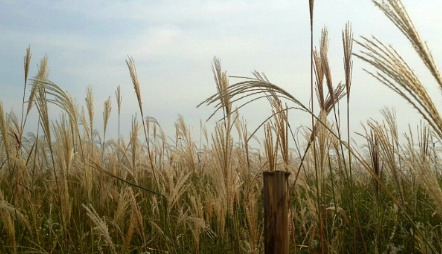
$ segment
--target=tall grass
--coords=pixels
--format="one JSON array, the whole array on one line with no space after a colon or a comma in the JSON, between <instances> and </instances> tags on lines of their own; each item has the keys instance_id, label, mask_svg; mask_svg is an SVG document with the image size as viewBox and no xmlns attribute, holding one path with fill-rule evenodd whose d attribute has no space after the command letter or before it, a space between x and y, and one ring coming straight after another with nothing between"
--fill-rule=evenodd
<instances>
[{"instance_id":1,"label":"tall grass","mask_svg":"<svg viewBox=\"0 0 442 254\"><path fill-rule=\"evenodd\" d=\"M263 237L262 172L268 170L282 170L290 173L290 251L296 253L442 253L442 203L440 145L442 127L439 113L423 85L397 51L376 39L361 38L357 42L362 52L353 53L353 33L348 23L342 33L345 81L336 84L328 58L328 31L323 29L318 52L311 46L311 105L307 106L282 88L270 82L263 73L254 72L252 78L243 78L232 85L218 58L213 60L213 71L217 92L201 104L214 105L214 114L221 110L222 118L211 133L203 130L198 143L191 134L190 128L182 117L177 118L175 139L167 139L158 122L144 114L140 85L133 58L126 60L142 119L134 116L129 140L123 140L118 126L118 140L105 138L112 114L117 114L119 127L122 98L119 86L116 91L117 112L112 111L110 96L104 103L102 132L96 130L93 93L91 87L86 91L85 108L74 104L72 98L59 86L50 81L47 70L48 58L42 58L37 75L28 80L31 51L27 49L24 62L24 89L20 119L12 112L6 112L0 101L0 253L263 253ZM363 149L350 146L351 134L349 127L353 55L373 66L367 72L405 98L422 116L426 122L404 134L407 142L400 142L394 110L382 109L384 119L380 121L368 120L360 134L366 141ZM440 86L440 76L435 63L400 1L389 0L375 3L399 28L410 41ZM240 113L241 108L261 99L267 100L272 108L268 119L251 132ZM295 140L294 125L289 113L295 109L312 116L312 125L303 134L304 140ZM24 136L23 132L28 114L38 114L38 124L34 132ZM346 97L347 135L342 133L339 102ZM57 119L49 119L50 104L58 106L63 114ZM313 36L313 1L309 1L311 30ZM252 147L249 142L253 138L258 140L259 147ZM315 89L318 109L313 111ZM262 141L255 137L258 132L264 133ZM32 86L27 96L28 84Z\"/></svg>"}]
</instances>

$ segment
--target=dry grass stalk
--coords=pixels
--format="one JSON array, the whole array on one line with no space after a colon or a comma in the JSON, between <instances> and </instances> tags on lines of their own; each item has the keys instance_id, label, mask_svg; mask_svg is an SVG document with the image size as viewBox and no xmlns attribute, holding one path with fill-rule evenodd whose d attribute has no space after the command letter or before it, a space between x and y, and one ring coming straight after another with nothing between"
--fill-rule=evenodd
<instances>
[{"instance_id":1,"label":"dry grass stalk","mask_svg":"<svg viewBox=\"0 0 442 254\"><path fill-rule=\"evenodd\" d=\"M121 95L121 88L122 87L118 86L116 92L115 90L115 95L117 103L118 112L120 113L121 111L122 96Z\"/></svg>"},{"instance_id":2,"label":"dry grass stalk","mask_svg":"<svg viewBox=\"0 0 442 254\"><path fill-rule=\"evenodd\" d=\"M396 186L399 200L404 204L405 200L405 196L404 191L405 187L403 183L404 173L400 166L400 161L397 160L400 158L399 150L396 146L396 142L394 141L395 133L395 125L390 126L389 123L394 120L389 117L394 117L394 113L385 113L389 111L384 111L384 115L386 118L387 123L380 123L373 120L368 121L369 131L365 130L372 163L372 167L374 175L373 180L376 185L377 191L379 191L380 185L387 181L382 177L384 176L383 169L389 169L390 173L388 176L393 176L389 178Z\"/></svg>"},{"instance_id":3,"label":"dry grass stalk","mask_svg":"<svg viewBox=\"0 0 442 254\"><path fill-rule=\"evenodd\" d=\"M153 176L155 182L158 183L155 171L155 166L150 147L149 132L148 127L146 127L146 122L150 121L144 117L143 109L142 104L140 87L137 74L135 63L133 59L134 58L128 58L126 61L130 74L136 95L142 120L143 128L147 149L148 157L152 172Z\"/></svg>"},{"instance_id":4,"label":"dry grass stalk","mask_svg":"<svg viewBox=\"0 0 442 254\"><path fill-rule=\"evenodd\" d=\"M406 162L409 164L410 170L416 171L419 184L433 201L436 211L437 215L442 219L442 189L439 183L439 179L434 169L435 167L435 162L432 158L431 154L429 150L430 132L425 125L421 130L419 144L419 150L416 150L411 132L407 138L408 140L407 149L410 159Z\"/></svg>"},{"instance_id":5,"label":"dry grass stalk","mask_svg":"<svg viewBox=\"0 0 442 254\"><path fill-rule=\"evenodd\" d=\"M140 85L138 79L137 72L134 60L133 58L128 58L126 61L126 63L128 67L134 88L139 106L140 111L142 116L144 115L143 112L142 101L141 96Z\"/></svg>"},{"instance_id":6,"label":"dry grass stalk","mask_svg":"<svg viewBox=\"0 0 442 254\"><path fill-rule=\"evenodd\" d=\"M77 109L71 96L64 90L58 86L54 83L46 79L37 78L33 81L42 83L44 86L44 91L46 95L46 99L52 104L56 105L61 109L68 115L69 119L70 134L72 142L75 153L79 146L79 149L84 160L84 153L82 144L82 140L80 136L78 122L79 118ZM85 118L83 118L83 127L88 130ZM89 130L85 133L89 134ZM30 97L29 101L33 100ZM30 96L32 98L32 91Z\"/></svg>"},{"instance_id":7,"label":"dry grass stalk","mask_svg":"<svg viewBox=\"0 0 442 254\"><path fill-rule=\"evenodd\" d=\"M115 95L117 103L118 115L118 146L120 146L121 131L120 126L121 108L122 99L121 92L121 88L122 87L118 86L116 92L115 90ZM118 151L118 159L120 159L120 156Z\"/></svg>"},{"instance_id":8,"label":"dry grass stalk","mask_svg":"<svg viewBox=\"0 0 442 254\"><path fill-rule=\"evenodd\" d=\"M26 51L26 54L24 58L24 85L22 101L21 118L20 126L19 139L19 151L22 145L22 139L24 128L25 123L26 121L24 115L25 96L26 94L27 82L29 73L29 69L31 58L31 54L30 47L28 47Z\"/></svg>"},{"instance_id":9,"label":"dry grass stalk","mask_svg":"<svg viewBox=\"0 0 442 254\"><path fill-rule=\"evenodd\" d=\"M28 102L27 113L28 115L31 109L34 104L35 97L37 96L39 89L47 79L48 75L47 65L48 61L47 57L45 57L41 60L39 68L38 73L33 81L31 92L29 96Z\"/></svg>"},{"instance_id":10,"label":"dry grass stalk","mask_svg":"<svg viewBox=\"0 0 442 254\"><path fill-rule=\"evenodd\" d=\"M72 164L74 157L72 138L70 134L70 129L68 126L66 118L62 114L62 118L60 123L56 122L54 130L56 140L60 141L55 144L56 149L55 150L56 160L58 163L58 167L60 170L60 175L61 179L60 183L60 196L59 194L62 221L64 226L67 226L70 220L71 216L72 209L71 198L69 194L69 187L67 178L70 173ZM57 149L57 145L60 146Z\"/></svg>"},{"instance_id":11,"label":"dry grass stalk","mask_svg":"<svg viewBox=\"0 0 442 254\"><path fill-rule=\"evenodd\" d=\"M245 206L246 216L251 244L250 249L251 252L258 252L262 238L261 230L259 222L260 220L259 215L260 205L257 199L260 197L253 192L258 190L251 189L246 193L245 202Z\"/></svg>"},{"instance_id":12,"label":"dry grass stalk","mask_svg":"<svg viewBox=\"0 0 442 254\"><path fill-rule=\"evenodd\" d=\"M104 102L103 121L104 119L104 135L105 135L107 128L108 122L112 108L111 104L110 97Z\"/></svg>"},{"instance_id":13,"label":"dry grass stalk","mask_svg":"<svg viewBox=\"0 0 442 254\"><path fill-rule=\"evenodd\" d=\"M333 90L334 92L331 71L328 59L328 45L329 41L328 36L328 31L325 27L322 31L321 38L320 56L321 60L321 66L324 77L325 76L327 88L328 88L329 95L331 96L332 102L334 104L335 99L333 95Z\"/></svg>"},{"instance_id":14,"label":"dry grass stalk","mask_svg":"<svg viewBox=\"0 0 442 254\"><path fill-rule=\"evenodd\" d=\"M343 63L344 61L345 81L346 91L347 97L347 101L349 101L350 95L351 86L352 78L352 70L353 64L352 60L353 38L353 34L352 29L350 23L347 23L343 32L342 33L342 38L344 53L344 58Z\"/></svg>"},{"instance_id":15,"label":"dry grass stalk","mask_svg":"<svg viewBox=\"0 0 442 254\"><path fill-rule=\"evenodd\" d=\"M106 133L108 122L112 108L111 103L111 99L109 96L107 100L105 100L104 105L103 118L104 124L103 128L104 128L103 136L102 153L102 157L104 160L104 156L106 137Z\"/></svg>"},{"instance_id":16,"label":"dry grass stalk","mask_svg":"<svg viewBox=\"0 0 442 254\"><path fill-rule=\"evenodd\" d=\"M50 154L53 170L53 175L55 179L55 183L58 190L59 188L58 178L54 157L54 152L52 144L51 132L49 115L48 108L48 101L46 94L46 83L48 75L47 63L48 63L47 57L44 57L41 61L40 67L37 76L34 80L33 85L33 90L35 89L34 94L31 90L31 96L35 96L35 104L39 113L39 119L49 148ZM29 103L31 103L31 97Z\"/></svg>"},{"instance_id":17,"label":"dry grass stalk","mask_svg":"<svg viewBox=\"0 0 442 254\"><path fill-rule=\"evenodd\" d=\"M273 132L273 128L272 126L269 122L266 126L265 124L264 132L265 136L264 141L264 148L267 160L268 166L268 170L270 171L274 171L276 170L277 160L277 155L278 147L275 142L274 144Z\"/></svg>"},{"instance_id":18,"label":"dry grass stalk","mask_svg":"<svg viewBox=\"0 0 442 254\"><path fill-rule=\"evenodd\" d=\"M197 165L195 151L196 150L195 145L192 139L191 133L185 122L183 117L180 114L176 123L175 122L176 136L176 142L177 152L179 152L179 157L184 158L181 162L190 167L194 172L197 168Z\"/></svg>"},{"instance_id":19,"label":"dry grass stalk","mask_svg":"<svg viewBox=\"0 0 442 254\"><path fill-rule=\"evenodd\" d=\"M325 97L324 93L323 82L325 75L322 66L320 54L316 49L314 52L313 60L314 58L315 75L316 79L316 83L317 101L318 99L320 109L323 110L325 109Z\"/></svg>"},{"instance_id":20,"label":"dry grass stalk","mask_svg":"<svg viewBox=\"0 0 442 254\"><path fill-rule=\"evenodd\" d=\"M380 180L381 178L382 180L382 169L380 161L380 152L379 141L378 143L379 138L377 132L372 129L371 128L370 133L370 134L368 138L368 147L371 161L374 172ZM373 180L375 187L376 197L380 196L379 195L379 188L380 190L379 182L375 179L373 179Z\"/></svg>"},{"instance_id":21,"label":"dry grass stalk","mask_svg":"<svg viewBox=\"0 0 442 254\"><path fill-rule=\"evenodd\" d=\"M47 97L48 102L52 103L60 108L65 111L69 118L70 124L72 128L71 131L74 136L78 131L78 115L76 107L72 98L67 92L46 78L37 77L33 80L38 83L42 83L44 86L44 91ZM29 101L33 101L30 98Z\"/></svg>"},{"instance_id":22,"label":"dry grass stalk","mask_svg":"<svg viewBox=\"0 0 442 254\"><path fill-rule=\"evenodd\" d=\"M314 0L309 0L309 4L310 18L310 22L312 28L313 26L313 16L314 4Z\"/></svg>"},{"instance_id":23,"label":"dry grass stalk","mask_svg":"<svg viewBox=\"0 0 442 254\"><path fill-rule=\"evenodd\" d=\"M281 99L286 99L294 103L301 110L308 112L312 111L309 109L297 99L285 90L277 85L273 84L267 79L265 75L257 72L253 72L253 78L241 77L237 77L244 80L228 86L228 92L222 93L224 94L217 93L211 96L197 106L205 104L210 105L214 105L215 109L212 115L207 119L211 119L215 114L217 112L224 109L224 104L220 102L227 95L229 96L229 100L231 103L247 100L233 111L237 111L241 108L259 99L266 98L270 95L273 94L277 96Z\"/></svg>"},{"instance_id":24,"label":"dry grass stalk","mask_svg":"<svg viewBox=\"0 0 442 254\"><path fill-rule=\"evenodd\" d=\"M442 90L442 78L436 65L430 50L427 45L422 39L419 34L406 10L401 0L388 0L380 2L376 0L373 0L373 2L396 26L407 38L411 43L413 47L438 83Z\"/></svg>"},{"instance_id":25,"label":"dry grass stalk","mask_svg":"<svg viewBox=\"0 0 442 254\"><path fill-rule=\"evenodd\" d=\"M32 233L32 228L27 217L12 205L5 200L4 199L4 195L0 190L0 221L5 231L11 245L14 253L17 253L17 249L19 245L17 242L16 231L16 226L15 221L18 221L21 226L26 229L27 233Z\"/></svg>"},{"instance_id":26,"label":"dry grass stalk","mask_svg":"<svg viewBox=\"0 0 442 254\"><path fill-rule=\"evenodd\" d=\"M30 47L28 47L26 51L26 56L24 58L24 66L25 84L27 83L28 76L29 72L29 68L31 59L31 54Z\"/></svg>"},{"instance_id":27,"label":"dry grass stalk","mask_svg":"<svg viewBox=\"0 0 442 254\"><path fill-rule=\"evenodd\" d=\"M327 128L329 126L329 122L327 120L327 116L325 112L321 111L319 116L319 120L323 123L318 125L318 123L316 124L315 135L317 139L317 150L318 152L316 158L319 171L319 181L322 182L324 177L324 168L326 160L328 156L329 144L329 139L330 137L329 132Z\"/></svg>"},{"instance_id":28,"label":"dry grass stalk","mask_svg":"<svg viewBox=\"0 0 442 254\"><path fill-rule=\"evenodd\" d=\"M12 216L13 215L11 219L13 218L18 221L19 224L25 228L28 232L32 232L32 228L30 223L26 215L21 212L15 207L4 199L4 195L0 191L0 210L8 213Z\"/></svg>"},{"instance_id":29,"label":"dry grass stalk","mask_svg":"<svg viewBox=\"0 0 442 254\"><path fill-rule=\"evenodd\" d=\"M129 187L127 187L121 189L118 195L117 204L113 217L114 222L122 228L124 227L124 219L127 213L128 208L130 199L129 198Z\"/></svg>"},{"instance_id":30,"label":"dry grass stalk","mask_svg":"<svg viewBox=\"0 0 442 254\"><path fill-rule=\"evenodd\" d=\"M352 60L353 38L353 34L352 29L350 23L347 23L342 34L342 39L344 54L344 59L345 85L345 89L347 102L346 106L347 106L346 110L347 116L347 143L349 144L351 143L350 134L351 130L350 129L350 97L352 78L352 69L353 65ZM352 156L349 148L348 151L348 164L350 176L351 178L353 174L352 165ZM344 157L344 153L341 145L342 156ZM336 120L337 126L339 121ZM338 130L339 132L339 125ZM345 168L345 161L344 166ZM365 250L365 243L364 248Z\"/></svg>"},{"instance_id":31,"label":"dry grass stalk","mask_svg":"<svg viewBox=\"0 0 442 254\"><path fill-rule=\"evenodd\" d=\"M130 143L132 159L132 171L135 172L137 168L137 160L136 156L138 153L138 135L139 125L137 120L136 117L132 119L132 129L130 137Z\"/></svg>"},{"instance_id":32,"label":"dry grass stalk","mask_svg":"<svg viewBox=\"0 0 442 254\"><path fill-rule=\"evenodd\" d=\"M228 122L230 122L230 118L232 111L232 104L230 100L229 91L229 85L227 76L226 72L223 72L221 66L219 59L215 58L214 57L213 63L213 67L212 67L214 75L214 77L220 99L221 106L223 110L224 116L225 118L229 119Z\"/></svg>"},{"instance_id":33,"label":"dry grass stalk","mask_svg":"<svg viewBox=\"0 0 442 254\"><path fill-rule=\"evenodd\" d=\"M247 168L245 169L250 170L251 166L250 150L249 145L249 134L247 128L247 124L245 120L240 120L242 121L236 121L235 124L238 133L242 148L244 152L245 153L237 153L240 155L244 155L244 157L240 157L245 160Z\"/></svg>"},{"instance_id":34,"label":"dry grass stalk","mask_svg":"<svg viewBox=\"0 0 442 254\"><path fill-rule=\"evenodd\" d=\"M321 120L326 120L326 118L334 108L337 102L338 103L345 95L345 88L346 87L341 84L340 84L333 90L332 94L328 93L323 106L324 108L320 111L318 119L316 119L315 126L314 124L313 130L310 136L310 142L313 142L317 135L317 132L318 126L322 126L327 129L326 125L327 124ZM323 116L322 118L320 117Z\"/></svg>"},{"instance_id":35,"label":"dry grass stalk","mask_svg":"<svg viewBox=\"0 0 442 254\"><path fill-rule=\"evenodd\" d=\"M100 217L92 205L85 206L87 205L82 204L83 208L87 211L87 216L91 219L95 226L94 230L98 231L99 234L103 236L109 247L111 253L117 253L115 247L115 246L109 233L109 231L106 223L104 219Z\"/></svg>"},{"instance_id":36,"label":"dry grass stalk","mask_svg":"<svg viewBox=\"0 0 442 254\"><path fill-rule=\"evenodd\" d=\"M357 43L366 50L360 54L354 54L357 56L379 70L379 72L375 73L368 71L367 72L405 99L408 102L424 117L437 133L442 138L442 118L428 93L416 75L400 55L396 52L392 46L387 47L381 42L375 38L371 40L363 37L363 41Z\"/></svg>"},{"instance_id":37,"label":"dry grass stalk","mask_svg":"<svg viewBox=\"0 0 442 254\"><path fill-rule=\"evenodd\" d=\"M181 200L182 195L183 195L188 187L189 187L188 180L191 174L191 172L187 173L183 172L178 172L168 171L164 174L165 178L166 190L169 193L164 193L164 194L167 198L168 205L168 209L173 209L174 207L179 205L178 201Z\"/></svg>"},{"instance_id":38,"label":"dry grass stalk","mask_svg":"<svg viewBox=\"0 0 442 254\"><path fill-rule=\"evenodd\" d=\"M422 185L425 190L432 200L435 205L437 213L437 214L441 219L442 217L442 190L440 186L439 181L436 175L432 166L427 163L424 163L419 167L420 171L419 177Z\"/></svg>"},{"instance_id":39,"label":"dry grass stalk","mask_svg":"<svg viewBox=\"0 0 442 254\"><path fill-rule=\"evenodd\" d=\"M1 209L0 212L0 218L6 232L7 237L9 238L9 242L10 244L13 248L13 252L16 253L17 253L17 244L16 237L15 224L10 213Z\"/></svg>"},{"instance_id":40,"label":"dry grass stalk","mask_svg":"<svg viewBox=\"0 0 442 254\"><path fill-rule=\"evenodd\" d=\"M10 158L9 139L9 125L7 122L7 118L5 117L3 105L1 101L0 102L0 130L2 138L3 144L5 150L7 162L10 163Z\"/></svg>"},{"instance_id":41,"label":"dry grass stalk","mask_svg":"<svg viewBox=\"0 0 442 254\"><path fill-rule=\"evenodd\" d=\"M281 150L281 154L284 165L284 170L288 172L289 158L289 143L288 138L289 134L288 111L288 105L284 108L281 101L275 95L270 98L270 103L272 106L272 114L274 117L274 123L273 121L274 128L277 138L277 144Z\"/></svg>"},{"instance_id":42,"label":"dry grass stalk","mask_svg":"<svg viewBox=\"0 0 442 254\"><path fill-rule=\"evenodd\" d=\"M416 75L396 50L391 46L387 46L375 38L369 39L362 37L362 41L357 43L366 51L354 55L375 67L380 72L375 73L368 71L367 72L405 99L408 102L418 111L437 133L439 137L442 137L442 118L426 90ZM411 42L413 47L439 84L442 89L442 79L428 47L422 40L413 23L400 0L389 0L380 2L373 0L374 4L381 9L384 13L407 38Z\"/></svg>"},{"instance_id":43,"label":"dry grass stalk","mask_svg":"<svg viewBox=\"0 0 442 254\"><path fill-rule=\"evenodd\" d=\"M91 87L88 87L87 90L87 95L85 99L89 118L90 140L92 144L91 146L93 150L93 137L94 117L94 100L93 91Z\"/></svg>"},{"instance_id":44,"label":"dry grass stalk","mask_svg":"<svg viewBox=\"0 0 442 254\"><path fill-rule=\"evenodd\" d=\"M88 140L91 133L89 125L87 124L87 120L85 110L84 112L84 107L82 107L81 110L80 118L82 127L83 127L83 136L85 135Z\"/></svg>"},{"instance_id":45,"label":"dry grass stalk","mask_svg":"<svg viewBox=\"0 0 442 254\"><path fill-rule=\"evenodd\" d=\"M132 188L130 188L128 192L129 194L129 199L131 210L130 209L131 214L130 217L131 224L134 225L134 228L138 234L141 238L144 246L146 243L146 238L144 225L143 220L143 215L136 200L134 192ZM133 237L129 231L126 235L125 242L128 246L130 243L130 239Z\"/></svg>"}]
</instances>

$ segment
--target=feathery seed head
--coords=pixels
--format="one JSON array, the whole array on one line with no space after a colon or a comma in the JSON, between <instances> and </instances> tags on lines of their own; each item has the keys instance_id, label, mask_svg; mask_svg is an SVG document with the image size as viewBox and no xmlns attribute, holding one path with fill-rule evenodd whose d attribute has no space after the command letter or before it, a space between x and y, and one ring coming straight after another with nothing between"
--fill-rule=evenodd
<instances>
[{"instance_id":1,"label":"feathery seed head","mask_svg":"<svg viewBox=\"0 0 442 254\"><path fill-rule=\"evenodd\" d=\"M122 87L118 86L116 91L115 93L117 104L119 114L120 113L121 107L122 98L120 88Z\"/></svg>"},{"instance_id":2,"label":"feathery seed head","mask_svg":"<svg viewBox=\"0 0 442 254\"><path fill-rule=\"evenodd\" d=\"M92 132L93 130L94 114L94 110L93 99L94 101L93 95L93 91L91 87L88 87L87 90L87 95L86 99L85 99L88 112L89 118L90 131Z\"/></svg>"},{"instance_id":3,"label":"feathery seed head","mask_svg":"<svg viewBox=\"0 0 442 254\"><path fill-rule=\"evenodd\" d=\"M30 62L31 58L31 54L30 47L28 47L26 51L26 56L24 58L24 65L25 81L25 85L27 82L28 77Z\"/></svg>"},{"instance_id":4,"label":"feathery seed head","mask_svg":"<svg viewBox=\"0 0 442 254\"><path fill-rule=\"evenodd\" d=\"M140 110L142 115L143 115L142 104L141 96L140 87L137 74L135 63L133 58L129 57L126 61L126 63L128 67L132 81L137 98Z\"/></svg>"},{"instance_id":5,"label":"feathery seed head","mask_svg":"<svg viewBox=\"0 0 442 254\"><path fill-rule=\"evenodd\" d=\"M352 61L351 57L352 57L353 35L352 29L350 23L347 23L343 32L342 33L342 37L344 52L344 63L345 79L345 83L347 96L347 100L349 100L350 94L351 83L352 75Z\"/></svg>"},{"instance_id":6,"label":"feathery seed head","mask_svg":"<svg viewBox=\"0 0 442 254\"><path fill-rule=\"evenodd\" d=\"M103 120L104 118L104 132L106 132L106 128L107 128L108 121L111 111L112 108L111 103L111 97L108 97L108 98L104 103Z\"/></svg>"}]
</instances>

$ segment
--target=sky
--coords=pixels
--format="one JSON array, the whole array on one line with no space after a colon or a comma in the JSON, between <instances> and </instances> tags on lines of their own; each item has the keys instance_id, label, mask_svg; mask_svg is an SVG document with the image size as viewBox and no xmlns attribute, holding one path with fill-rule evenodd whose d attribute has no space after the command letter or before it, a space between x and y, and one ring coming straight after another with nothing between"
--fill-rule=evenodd
<instances>
[{"instance_id":1,"label":"sky","mask_svg":"<svg viewBox=\"0 0 442 254\"><path fill-rule=\"evenodd\" d=\"M174 136L174 123L181 114L197 136L201 120L205 121L214 108L204 106L196 108L199 103L216 92L211 65L215 56L220 59L223 68L231 76L251 76L252 71L264 72L271 82L284 88L305 104L309 103L309 87L310 77L308 0L278 0L272 1L256 0L196 1L149 0L83 1L48 1L0 0L0 98L6 110L20 113L23 90L23 59L27 46L31 47L32 57L30 77L35 76L40 59L47 55L49 62L49 79L70 93L76 102L83 105L87 87L91 87L94 92L97 130L102 131L102 115L103 103L110 95L113 109L109 122L108 135L115 138L117 121L115 91L120 84L123 98L122 105L122 135L129 136L132 116L138 113L136 98L125 61L130 55L135 61L139 78L144 111L146 115L156 118L168 136ZM315 5L315 45L319 44L320 31L324 26L328 27L330 40L329 58L335 84L343 80L343 53L341 41L341 32L347 22L351 22L356 40L361 36L375 36L388 44L392 44L408 61L434 97L437 107L441 109L440 91L406 39L369 0L316 0ZM354 63L351 105L351 128L355 131L361 131L361 124L370 118L382 120L379 110L390 106L396 110L401 130L406 131L407 125L416 126L421 119L412 108L399 97L362 71L369 66L354 57ZM442 65L442 33L441 0L402 0L417 28L431 49L437 64ZM251 131L270 114L266 101L262 100L240 111ZM308 125L310 118L305 113L293 112L290 116L292 126ZM35 131L36 122L30 121L28 128ZM218 116L207 123L208 127L213 125ZM360 47L354 46L354 52L360 51ZM232 84L239 80L231 79Z\"/></svg>"}]
</instances>

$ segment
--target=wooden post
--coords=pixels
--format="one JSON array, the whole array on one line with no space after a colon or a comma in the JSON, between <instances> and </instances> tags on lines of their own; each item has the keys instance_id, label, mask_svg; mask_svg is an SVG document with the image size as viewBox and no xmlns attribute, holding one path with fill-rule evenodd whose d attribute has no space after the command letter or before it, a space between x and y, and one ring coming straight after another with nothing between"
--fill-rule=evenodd
<instances>
[{"instance_id":1,"label":"wooden post","mask_svg":"<svg viewBox=\"0 0 442 254\"><path fill-rule=\"evenodd\" d=\"M288 190L288 178L290 173L283 171L265 171L263 174L263 190L264 212L264 244L265 254L289 254L289 242L288 219L288 205L289 207L288 198L289 193Z\"/></svg>"}]
</instances>

